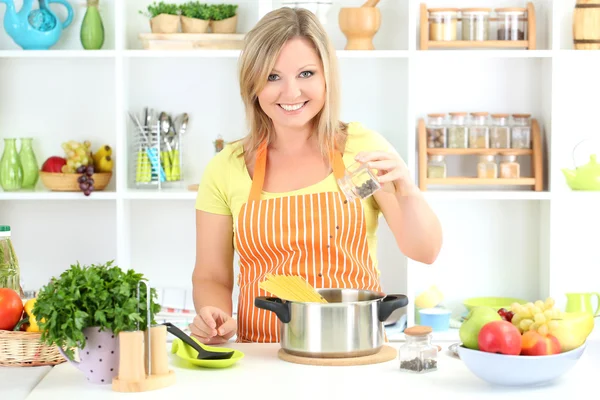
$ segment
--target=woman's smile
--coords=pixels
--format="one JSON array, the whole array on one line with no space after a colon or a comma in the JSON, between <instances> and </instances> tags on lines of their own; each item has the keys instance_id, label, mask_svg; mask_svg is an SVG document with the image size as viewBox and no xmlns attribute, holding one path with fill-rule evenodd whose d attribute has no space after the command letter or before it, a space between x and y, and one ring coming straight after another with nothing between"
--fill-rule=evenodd
<instances>
[{"instance_id":1,"label":"woman's smile","mask_svg":"<svg viewBox=\"0 0 600 400\"><path fill-rule=\"evenodd\" d=\"M284 114L289 115L295 115L301 113L308 101L303 102L290 104L280 103L276 104L283 110Z\"/></svg>"}]
</instances>

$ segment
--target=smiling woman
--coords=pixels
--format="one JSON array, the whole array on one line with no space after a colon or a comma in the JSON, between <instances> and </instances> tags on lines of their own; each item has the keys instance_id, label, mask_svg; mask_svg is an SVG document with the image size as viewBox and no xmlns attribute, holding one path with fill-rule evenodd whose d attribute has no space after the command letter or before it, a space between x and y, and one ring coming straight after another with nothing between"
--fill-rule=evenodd
<instances>
[{"instance_id":1,"label":"smiling woman","mask_svg":"<svg viewBox=\"0 0 600 400\"><path fill-rule=\"evenodd\" d=\"M434 263L441 246L441 230L439 222L410 178L407 167L393 147L379 134L356 122L345 123L340 120L339 77L334 48L315 15L304 9L280 8L264 16L247 35L240 59L240 93L246 109L249 131L243 139L228 145L209 162L199 186L196 204L196 263L193 275L194 299L197 315L190 327L192 334L205 343L213 344L225 342L236 334L239 342L279 342L278 319L273 313L254 305L255 297L269 295L259 284L269 275L299 275L316 288L347 288L381 292L376 258L378 218L383 214L395 237L400 250L408 257L424 263ZM385 189L363 200L347 198L337 182L357 160L367 163ZM238 321L232 319L233 257L236 249L240 258Z\"/></svg>"}]
</instances>

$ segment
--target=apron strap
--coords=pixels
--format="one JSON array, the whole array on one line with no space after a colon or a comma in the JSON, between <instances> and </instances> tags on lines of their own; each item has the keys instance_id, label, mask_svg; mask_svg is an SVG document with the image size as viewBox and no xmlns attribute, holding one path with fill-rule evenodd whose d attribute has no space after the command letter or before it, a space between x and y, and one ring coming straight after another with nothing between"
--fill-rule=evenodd
<instances>
[{"instance_id":1,"label":"apron strap","mask_svg":"<svg viewBox=\"0 0 600 400\"><path fill-rule=\"evenodd\" d=\"M263 140L257 152L252 180L252 184L248 200L248 202L256 200L260 200L266 172L267 152L267 142ZM335 179L339 179L345 175L345 166L341 152L335 151L333 155L333 171Z\"/></svg>"}]
</instances>

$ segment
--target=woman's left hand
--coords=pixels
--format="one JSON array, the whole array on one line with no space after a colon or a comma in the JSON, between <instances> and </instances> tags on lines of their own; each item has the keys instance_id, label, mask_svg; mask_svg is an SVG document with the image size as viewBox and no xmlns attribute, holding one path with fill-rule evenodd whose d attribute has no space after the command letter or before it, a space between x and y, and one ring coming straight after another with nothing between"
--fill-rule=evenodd
<instances>
[{"instance_id":1,"label":"woman's left hand","mask_svg":"<svg viewBox=\"0 0 600 400\"><path fill-rule=\"evenodd\" d=\"M369 169L377 170L378 179L382 186L388 186L384 183L392 183L394 188L394 192L398 194L409 194L415 190L415 186L411 178L407 165L397 153L393 152L376 151L374 152L359 152L355 158L359 162L367 163Z\"/></svg>"}]
</instances>

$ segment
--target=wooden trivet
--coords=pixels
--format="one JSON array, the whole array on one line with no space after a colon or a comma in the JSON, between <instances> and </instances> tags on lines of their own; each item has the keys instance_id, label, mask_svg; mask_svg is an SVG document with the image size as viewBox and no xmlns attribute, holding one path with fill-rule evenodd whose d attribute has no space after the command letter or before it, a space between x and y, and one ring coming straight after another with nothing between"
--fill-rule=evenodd
<instances>
[{"instance_id":1,"label":"wooden trivet","mask_svg":"<svg viewBox=\"0 0 600 400\"><path fill-rule=\"evenodd\" d=\"M281 349L278 352L278 357L285 361L300 364L326 366L341 366L364 365L382 363L395 359L398 353L396 349L385 344L380 351L372 355L367 356L344 358L316 358L299 356L290 354Z\"/></svg>"}]
</instances>

